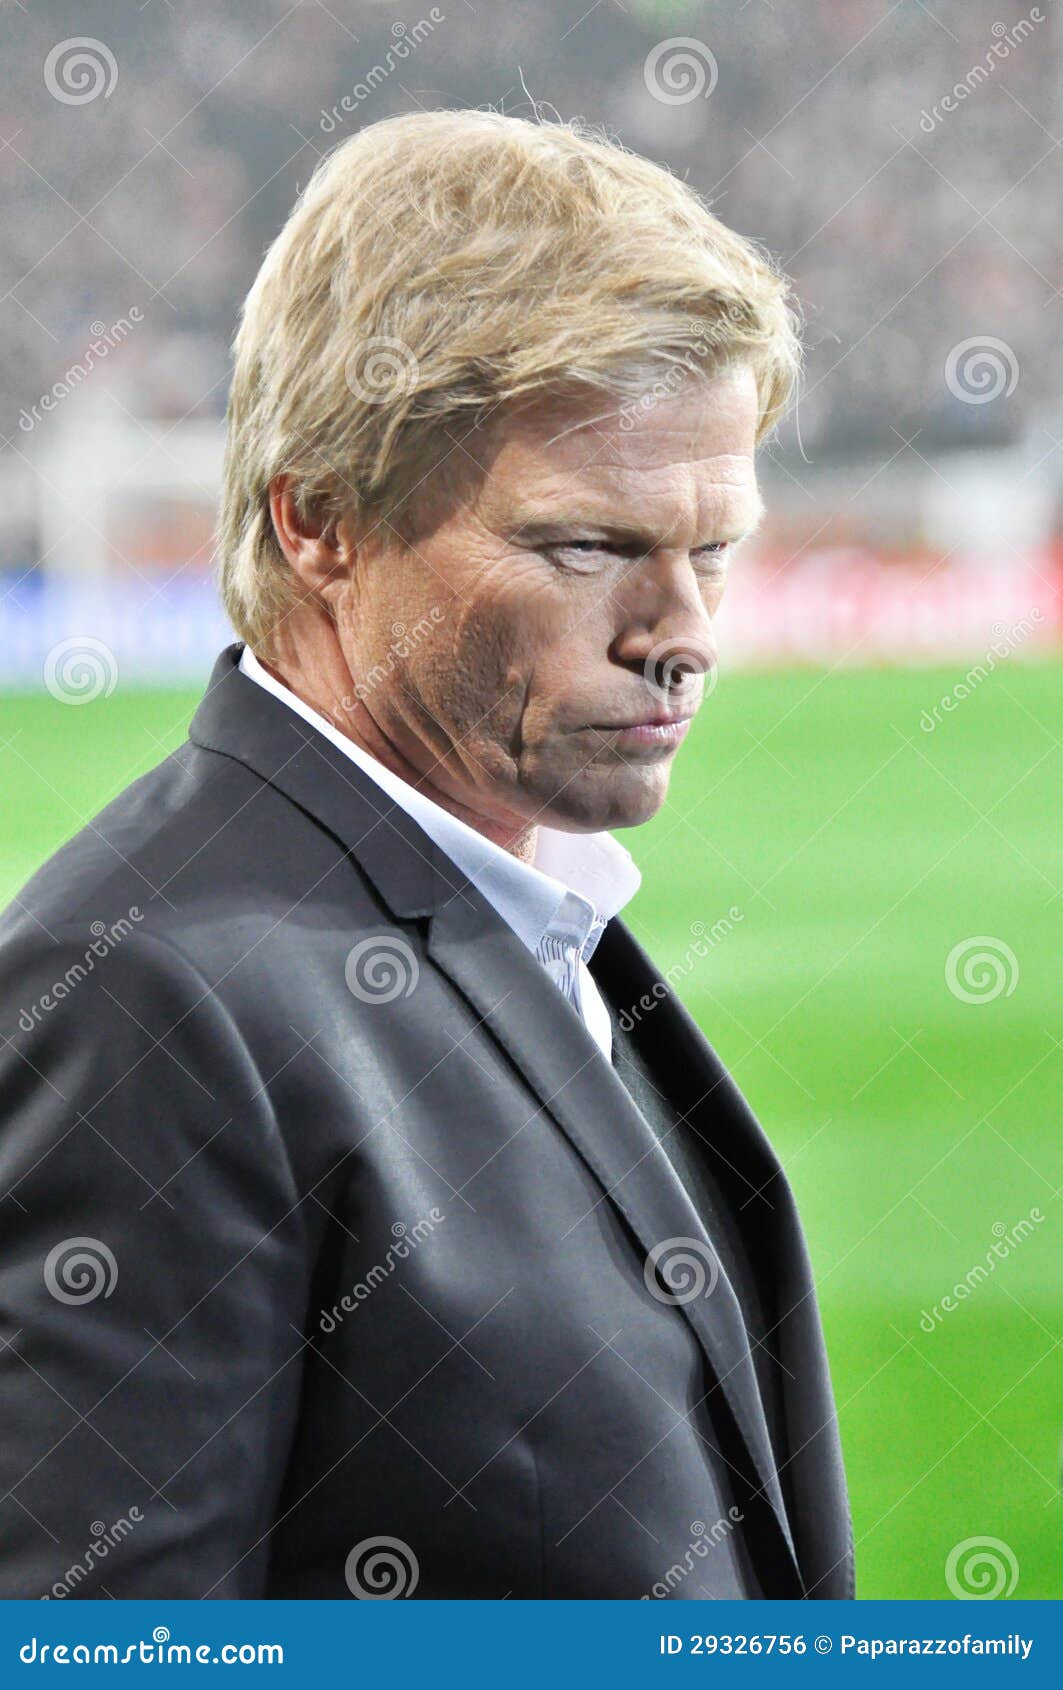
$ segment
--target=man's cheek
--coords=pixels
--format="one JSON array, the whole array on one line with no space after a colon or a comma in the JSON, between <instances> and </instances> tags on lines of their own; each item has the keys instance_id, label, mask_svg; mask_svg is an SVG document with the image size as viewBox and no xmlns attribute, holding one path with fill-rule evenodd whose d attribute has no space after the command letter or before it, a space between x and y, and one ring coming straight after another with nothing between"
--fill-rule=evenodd
<instances>
[{"instance_id":1,"label":"man's cheek","mask_svg":"<svg viewBox=\"0 0 1063 1690\"><path fill-rule=\"evenodd\" d=\"M485 705L504 690L510 670L520 670L527 666L524 656L525 643L519 625L513 625L482 609L466 614L461 621L447 659L454 671L489 693L484 699Z\"/></svg>"}]
</instances>

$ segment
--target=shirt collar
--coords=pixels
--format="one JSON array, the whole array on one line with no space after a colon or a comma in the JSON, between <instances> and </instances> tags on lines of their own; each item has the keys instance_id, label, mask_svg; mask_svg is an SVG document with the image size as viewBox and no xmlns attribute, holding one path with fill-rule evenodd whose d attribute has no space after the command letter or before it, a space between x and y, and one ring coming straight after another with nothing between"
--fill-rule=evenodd
<instances>
[{"instance_id":1,"label":"shirt collar","mask_svg":"<svg viewBox=\"0 0 1063 1690\"><path fill-rule=\"evenodd\" d=\"M246 643L238 667L328 738L402 807L493 905L529 949L537 952L546 937L576 946L584 961L588 961L606 924L633 896L642 878L629 852L606 831L582 835L539 825L533 864L518 859L420 792L356 744L264 668Z\"/></svg>"}]
</instances>

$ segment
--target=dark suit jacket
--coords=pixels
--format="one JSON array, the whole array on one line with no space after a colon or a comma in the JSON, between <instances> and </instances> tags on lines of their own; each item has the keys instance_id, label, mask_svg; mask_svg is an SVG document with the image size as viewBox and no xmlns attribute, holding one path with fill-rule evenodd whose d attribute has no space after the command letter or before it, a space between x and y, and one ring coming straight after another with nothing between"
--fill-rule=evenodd
<instances>
[{"instance_id":1,"label":"dark suit jacket","mask_svg":"<svg viewBox=\"0 0 1063 1690\"><path fill-rule=\"evenodd\" d=\"M703 1223L621 1080L535 958L414 822L334 746L237 670L237 645L221 655L184 747L127 789L41 869L0 919L0 1318L0 1595L142 1597L342 1597L397 1588L419 1597L686 1597L716 1594L711 1553L674 1574L712 1495L734 1496L751 1589L774 1597L852 1595L852 1539L832 1398L808 1259L787 1182L749 1107L670 990L635 1030L704 1142L756 1196L734 1216L769 1294L780 1403L769 1434L739 1298L724 1274L709 1295L672 1301L651 1289L646 1257L664 1241L704 1237ZM661 988L660 975L616 918L595 953L595 977L616 1006Z\"/></svg>"}]
</instances>

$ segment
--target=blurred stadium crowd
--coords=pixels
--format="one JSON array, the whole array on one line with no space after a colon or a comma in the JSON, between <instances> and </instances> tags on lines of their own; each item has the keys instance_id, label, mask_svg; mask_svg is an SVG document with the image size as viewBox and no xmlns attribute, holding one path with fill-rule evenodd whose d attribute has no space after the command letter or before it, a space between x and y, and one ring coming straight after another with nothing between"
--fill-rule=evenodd
<instances>
[{"instance_id":1,"label":"blurred stadium crowd","mask_svg":"<svg viewBox=\"0 0 1063 1690\"><path fill-rule=\"evenodd\" d=\"M1002 7L999 0L752 0L725 9L668 0L515 0L489 12L464 0L407 8L372 0L144 0L52 0L30 12L15 1L0 12L0 182L7 210L0 254L0 353L5 377L0 491L24 478L43 450L72 384L99 390L115 418L220 419L236 312L266 247L319 156L361 125L409 109L488 104L512 114L585 118L690 180L730 224L768 245L792 278L807 325L808 367L800 406L770 450L779 477L805 485L821 466L861 455L885 464L903 453L1026 445L1059 481L1063 226L1058 217L1063 119L1063 42L1054 0ZM7 568L31 568L42 539L28 497L4 496L0 553ZM88 37L90 62L64 66L56 49ZM66 377L95 345L94 367L71 383Z\"/></svg>"},{"instance_id":2,"label":"blurred stadium crowd","mask_svg":"<svg viewBox=\"0 0 1063 1690\"><path fill-rule=\"evenodd\" d=\"M440 17L388 70L387 53L419 17L364 0L250 0L220 9L213 0L154 1L142 9L85 5L7 12L4 27L20 40L3 54L0 179L8 212L0 259L0 344L12 423L87 342L92 321L108 323L137 303L148 321L134 340L134 393L163 416L224 408L227 337L262 251L317 156L360 124L419 106L491 103L528 116L527 92L561 114L594 120L686 176L733 225L767 243L795 279L813 344L802 430L806 446L837 449L913 426L960 439L1006 434L1057 403L1063 354L1059 131L1063 117L1061 24L1050 3L1015 41L928 134L921 120L993 50L1000 0L889 4L886 0L816 0L797 9L760 0L729 9L667 4L575 6L567 0L515 0L483 26L461 0L434 9ZM86 35L94 16L118 69L113 94L83 105L63 105L26 74L41 67L65 28ZM1011 404L991 409L957 403L938 378L950 347L972 335L995 335L1011 345L1021 373ZM646 56L673 29L702 41L711 93L661 101L645 85ZM364 92L328 131L322 117L359 84ZM367 86L373 65L388 73Z\"/></svg>"}]
</instances>

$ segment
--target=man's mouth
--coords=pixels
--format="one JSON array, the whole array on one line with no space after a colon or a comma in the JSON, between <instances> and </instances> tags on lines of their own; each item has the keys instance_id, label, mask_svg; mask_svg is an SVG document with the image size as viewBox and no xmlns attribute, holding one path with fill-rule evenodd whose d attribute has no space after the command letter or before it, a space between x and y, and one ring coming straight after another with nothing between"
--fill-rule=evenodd
<instances>
[{"instance_id":1,"label":"man's mouth","mask_svg":"<svg viewBox=\"0 0 1063 1690\"><path fill-rule=\"evenodd\" d=\"M661 714L611 723L588 723L589 730L619 742L627 747L673 748L679 744L689 728L694 712L684 713Z\"/></svg>"}]
</instances>

